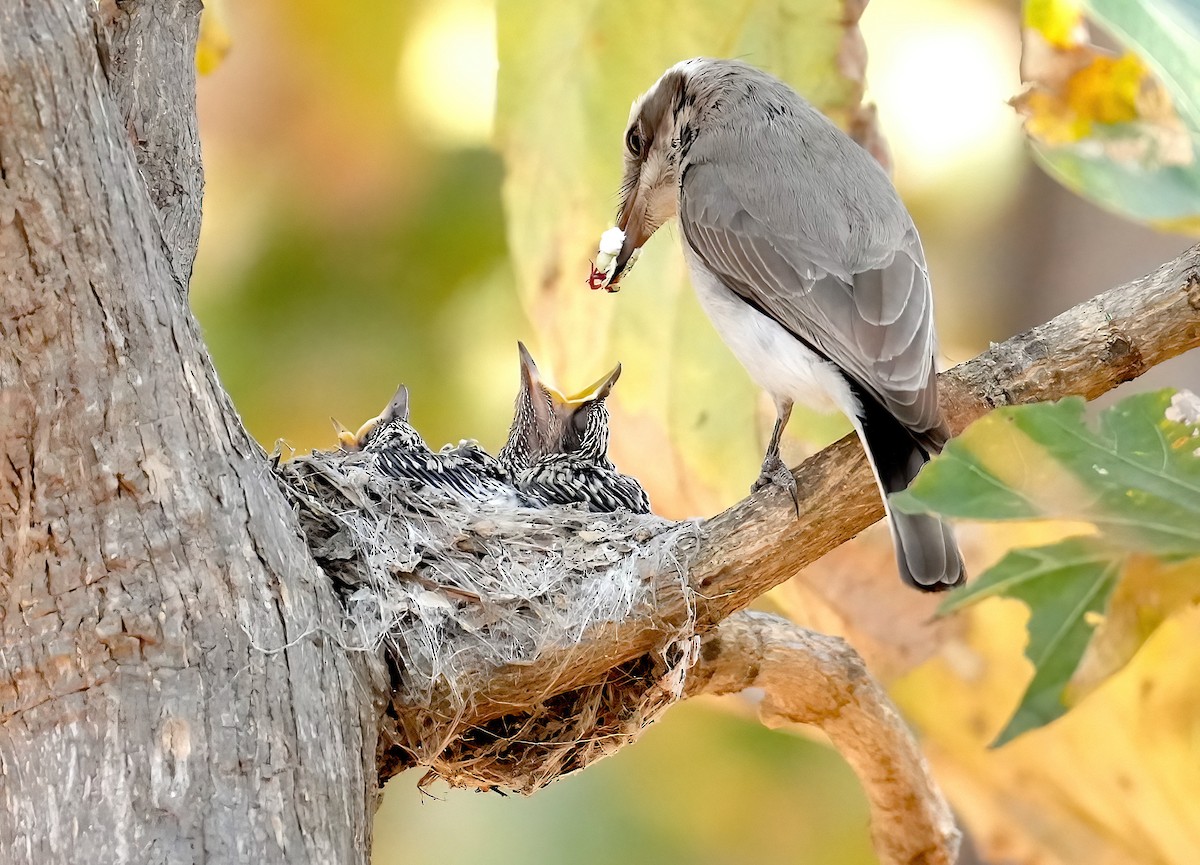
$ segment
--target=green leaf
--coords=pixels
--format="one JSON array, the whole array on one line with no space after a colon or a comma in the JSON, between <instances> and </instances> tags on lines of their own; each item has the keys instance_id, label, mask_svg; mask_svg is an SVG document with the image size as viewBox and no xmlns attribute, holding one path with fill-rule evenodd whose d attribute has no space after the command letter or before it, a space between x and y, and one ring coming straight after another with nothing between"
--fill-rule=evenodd
<instances>
[{"instance_id":1,"label":"green leaf","mask_svg":"<svg viewBox=\"0 0 1200 865\"><path fill-rule=\"evenodd\" d=\"M930 512L952 517L992 520L1055 518L1092 522L1108 540L1127 550L1160 555L1187 556L1200 554L1200 448L1196 424L1168 419L1172 391L1134 395L1100 414L1097 430L1084 421L1085 402L1080 398L1000 409L982 418L949 443L942 455L930 462L907 491L890 496L892 506L906 512Z\"/></svg>"},{"instance_id":2,"label":"green leaf","mask_svg":"<svg viewBox=\"0 0 1200 865\"><path fill-rule=\"evenodd\" d=\"M889 497L890 504L901 511L988 520L1059 518L1090 522L1098 528L1098 536L1074 537L1046 547L1013 551L973 582L948 596L938 613L948 614L990 597L1016 598L1029 607L1027 654L1036 671L1015 713L993 744L998 745L1060 716L1065 710L1064 693L1093 637L1093 623L1106 611L1115 586L1130 561L1141 562L1138 591L1118 591L1117 599L1140 608L1116 610L1111 617L1120 627L1114 637L1121 649L1087 684L1118 669L1169 613L1193 597L1195 559L1180 568L1145 567L1145 561L1180 560L1200 555L1200 400L1190 393L1167 391L1135 395L1100 413L1096 425L1086 423L1084 400L1075 399L1000 409L974 423L924 468L909 490ZM1153 589L1153 580L1184 580L1188 583ZM1164 607L1161 615L1147 614L1147 598ZM1138 629L1129 623L1151 623Z\"/></svg>"},{"instance_id":3,"label":"green leaf","mask_svg":"<svg viewBox=\"0 0 1200 865\"><path fill-rule=\"evenodd\" d=\"M996 748L1023 733L1051 722L1067 711L1062 696L1092 637L1094 617L1106 608L1124 561L1124 555L1094 538L1071 538L1053 545L1011 552L975 582L953 593L940 608L939 614L959 609L991 596L1021 599L1031 611L1027 627L1029 638L1025 653L1036 671L1012 718L991 745Z\"/></svg>"},{"instance_id":4,"label":"green leaf","mask_svg":"<svg viewBox=\"0 0 1200 865\"><path fill-rule=\"evenodd\" d=\"M1161 166L1149 172L1139 165L1125 165L1084 149L1052 148L1033 142L1033 151L1037 162L1050 176L1072 191L1109 211L1140 222L1148 223L1161 230L1200 235L1200 168L1195 164L1187 166Z\"/></svg>"}]
</instances>

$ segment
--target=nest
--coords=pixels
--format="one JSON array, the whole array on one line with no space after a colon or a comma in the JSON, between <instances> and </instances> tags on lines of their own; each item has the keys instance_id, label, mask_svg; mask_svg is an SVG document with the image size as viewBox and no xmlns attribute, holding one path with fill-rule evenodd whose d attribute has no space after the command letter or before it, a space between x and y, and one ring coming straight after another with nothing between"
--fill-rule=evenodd
<instances>
[{"instance_id":1,"label":"nest","mask_svg":"<svg viewBox=\"0 0 1200 865\"><path fill-rule=\"evenodd\" d=\"M612 753L635 738L681 696L686 671L695 660L694 610L680 541L695 537L695 525L628 513L598 514L565 507L523 508L492 501L473 501L380 474L370 453L315 452L278 465L276 473L295 505L312 553L339 590L345 609L342 638L347 647L378 653L389 665L393 690L379 761L383 776L414 765L427 768L423 783L439 778L455 786L530 792ZM598 628L636 618L653 620L664 573L679 574L669 587L687 600L688 621L661 625L666 636L658 652L613 667L601 683L560 694L550 683L543 694L532 694L521 712L474 724L476 697L498 669L569 656L572 648Z\"/></svg>"}]
</instances>

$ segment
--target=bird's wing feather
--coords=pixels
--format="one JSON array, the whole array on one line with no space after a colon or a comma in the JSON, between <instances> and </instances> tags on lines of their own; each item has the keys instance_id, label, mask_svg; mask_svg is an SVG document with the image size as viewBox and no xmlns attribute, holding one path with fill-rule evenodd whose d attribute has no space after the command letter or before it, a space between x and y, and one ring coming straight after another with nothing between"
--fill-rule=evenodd
<instances>
[{"instance_id":1,"label":"bird's wing feather","mask_svg":"<svg viewBox=\"0 0 1200 865\"><path fill-rule=\"evenodd\" d=\"M581 503L594 512L611 512L623 509L638 513L650 513L650 503L645 490L635 478L620 474L611 464L605 465L578 459L569 454L551 454L542 458L522 478L522 489L550 503L563 504Z\"/></svg>"},{"instance_id":2,"label":"bird's wing feather","mask_svg":"<svg viewBox=\"0 0 1200 865\"><path fill-rule=\"evenodd\" d=\"M936 398L931 291L917 234L911 226L895 248L859 254L857 262L841 262L827 250L819 250L802 228L802 221L756 214L742 203L754 194L789 195L789 189L735 190L723 182L711 164L693 164L682 177L679 218L687 242L701 262L728 287L829 360L880 401L904 426L918 434L940 428L941 420ZM796 209L805 207L804 200L796 200Z\"/></svg>"}]
</instances>

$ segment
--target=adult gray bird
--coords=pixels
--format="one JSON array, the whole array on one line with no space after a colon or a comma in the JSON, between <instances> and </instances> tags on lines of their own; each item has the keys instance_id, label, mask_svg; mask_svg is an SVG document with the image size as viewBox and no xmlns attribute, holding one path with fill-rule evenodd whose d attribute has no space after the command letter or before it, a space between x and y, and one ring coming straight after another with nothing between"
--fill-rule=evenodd
<instances>
[{"instance_id":1,"label":"adult gray bird","mask_svg":"<svg viewBox=\"0 0 1200 865\"><path fill-rule=\"evenodd\" d=\"M666 221L677 214L682 230L684 252L699 300L725 342L756 381L773 396L777 419L756 488L771 482L795 492L795 480L779 458L779 439L796 401L847 413L863 443L883 496L906 487L930 456L939 452L949 435L938 408L931 290L922 247L911 218L882 168L859 146L779 79L739 61L695 58L673 66L633 105L625 138L625 168L617 226L625 235L606 275L593 274L590 284L614 290L641 246ZM892 513L888 516L902 579L921 590L943 590L964 581L963 565L950 527L932 516Z\"/></svg>"}]
</instances>

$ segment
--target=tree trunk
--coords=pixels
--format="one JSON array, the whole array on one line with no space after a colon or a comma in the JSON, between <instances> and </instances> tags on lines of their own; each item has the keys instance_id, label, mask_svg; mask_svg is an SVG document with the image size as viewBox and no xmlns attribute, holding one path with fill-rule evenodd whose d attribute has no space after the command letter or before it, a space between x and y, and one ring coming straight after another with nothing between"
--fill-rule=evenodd
<instances>
[{"instance_id":1,"label":"tree trunk","mask_svg":"<svg viewBox=\"0 0 1200 865\"><path fill-rule=\"evenodd\" d=\"M310 556L261 451L244 430L214 374L187 305L186 288L199 230L201 171L196 131L193 57L200 3L11 0L0 8L0 588L0 862L364 862L377 791L375 755L380 667L367 653L346 653L321 627L339 618L337 600Z\"/></svg>"}]
</instances>

